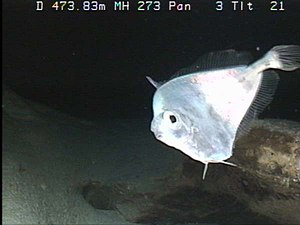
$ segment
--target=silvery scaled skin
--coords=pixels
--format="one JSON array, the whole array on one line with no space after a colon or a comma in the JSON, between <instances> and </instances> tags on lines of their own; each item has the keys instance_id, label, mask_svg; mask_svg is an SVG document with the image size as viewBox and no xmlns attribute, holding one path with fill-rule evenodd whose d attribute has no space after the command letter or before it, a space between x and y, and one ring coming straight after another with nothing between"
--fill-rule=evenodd
<instances>
[{"instance_id":1,"label":"silvery scaled skin","mask_svg":"<svg viewBox=\"0 0 300 225\"><path fill-rule=\"evenodd\" d=\"M269 69L278 69L288 71L294 70L300 67L300 46L292 45L280 45L272 48L264 57L249 65L242 64L243 55L233 50L229 50L218 52L209 53L201 63L212 64L211 68L197 71L195 68L202 67L199 65L194 66L194 71L190 73L180 75L162 84L160 84L147 77L150 83L157 88L153 98L153 119L151 123L151 130L157 139L162 142L181 151L192 158L205 164L203 179L207 170L208 163L222 163L231 165L235 165L224 161L232 156L232 150L239 131L247 130L247 124L270 102L275 90L278 78L275 72L267 71ZM222 67L213 68L217 63L213 60L222 61L223 55L230 64L237 64L227 66L223 63Z\"/></svg>"}]
</instances>

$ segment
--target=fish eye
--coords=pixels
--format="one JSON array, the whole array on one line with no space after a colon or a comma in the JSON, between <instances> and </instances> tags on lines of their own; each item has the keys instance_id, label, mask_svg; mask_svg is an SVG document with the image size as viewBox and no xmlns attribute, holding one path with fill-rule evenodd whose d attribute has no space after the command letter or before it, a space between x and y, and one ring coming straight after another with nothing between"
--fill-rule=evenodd
<instances>
[{"instance_id":1,"label":"fish eye","mask_svg":"<svg viewBox=\"0 0 300 225\"><path fill-rule=\"evenodd\" d=\"M174 115L170 115L169 118L171 122L171 123L175 123L177 120L175 116Z\"/></svg>"},{"instance_id":2,"label":"fish eye","mask_svg":"<svg viewBox=\"0 0 300 225\"><path fill-rule=\"evenodd\" d=\"M167 120L171 123L173 124L177 122L178 120L176 116L174 115L175 114L169 111L165 111L163 115L163 119L166 120Z\"/></svg>"}]
</instances>

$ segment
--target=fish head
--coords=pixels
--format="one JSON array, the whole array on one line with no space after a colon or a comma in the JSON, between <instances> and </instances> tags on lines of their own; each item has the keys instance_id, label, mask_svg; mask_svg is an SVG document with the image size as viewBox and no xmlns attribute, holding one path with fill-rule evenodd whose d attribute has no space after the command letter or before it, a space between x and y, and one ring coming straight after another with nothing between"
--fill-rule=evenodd
<instances>
[{"instance_id":1,"label":"fish head","mask_svg":"<svg viewBox=\"0 0 300 225\"><path fill-rule=\"evenodd\" d=\"M185 121L183 116L178 112L169 110L165 110L160 113L155 117L153 119L151 123L151 130L154 134L157 139L166 144L172 147L178 148L183 145L182 144L186 143L190 135L190 132L187 126L188 121Z\"/></svg>"},{"instance_id":2,"label":"fish head","mask_svg":"<svg viewBox=\"0 0 300 225\"><path fill-rule=\"evenodd\" d=\"M211 160L209 156L204 153L206 152L201 150L205 144L202 138L199 134L199 129L193 125L192 118L185 114L179 110L172 110L168 109L163 111L153 118L151 125L151 130L156 138L158 140L165 144L178 150L189 156L195 160L205 163ZM210 148L205 148L206 151Z\"/></svg>"},{"instance_id":3,"label":"fish head","mask_svg":"<svg viewBox=\"0 0 300 225\"><path fill-rule=\"evenodd\" d=\"M165 97L165 94L158 90L154 96L153 103L153 117L150 129L153 133L156 139L167 145L176 149L188 155L194 159L202 162L206 161L206 156L200 151L201 147L201 135L198 135L199 130L195 125L194 114L189 112L190 110L185 107L181 105L182 101L178 99L169 104L168 97ZM186 107L190 106L187 102Z\"/></svg>"}]
</instances>

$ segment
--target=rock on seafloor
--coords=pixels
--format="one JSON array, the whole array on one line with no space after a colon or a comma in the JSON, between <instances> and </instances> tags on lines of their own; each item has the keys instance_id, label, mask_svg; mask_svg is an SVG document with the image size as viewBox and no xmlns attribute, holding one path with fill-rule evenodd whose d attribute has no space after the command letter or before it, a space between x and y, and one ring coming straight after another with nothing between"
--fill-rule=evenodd
<instances>
[{"instance_id":1,"label":"rock on seafloor","mask_svg":"<svg viewBox=\"0 0 300 225\"><path fill-rule=\"evenodd\" d=\"M288 121L265 120L267 121L258 121L248 135L237 142L235 159L244 172L245 178L249 177L249 181L243 179L244 189L244 193L241 192L239 197L247 201L250 208L255 211L271 217L279 222L300 224L300 214L298 213L300 208L300 123Z\"/></svg>"},{"instance_id":2,"label":"rock on seafloor","mask_svg":"<svg viewBox=\"0 0 300 225\"><path fill-rule=\"evenodd\" d=\"M270 218L279 223L288 224L300 224L300 216L299 212L300 206L300 123L291 121L277 120L259 120L254 122L252 128L248 134L242 137L236 142L232 157L228 161L235 163L237 167L210 164L206 179L203 181L201 177L203 166L199 166L196 162L188 160L183 164L182 173L186 178L196 186L202 186L202 189L212 193L220 193L233 196L240 202L245 203L252 211Z\"/></svg>"},{"instance_id":3,"label":"rock on seafloor","mask_svg":"<svg viewBox=\"0 0 300 225\"><path fill-rule=\"evenodd\" d=\"M220 164L209 164L208 172L204 181L202 177L204 165L185 156L182 162L170 176L155 182L160 183L159 189L149 192L139 193L130 197L130 201L120 201L116 207L128 220L136 222L151 223L158 221L167 223L184 222L194 223L199 221L219 224L242 223L246 221L250 224L300 224L300 218L299 212L300 206L300 186L299 174L300 124L296 122L280 120L259 120L254 122L251 131L236 142L234 156L227 161L235 163L237 167ZM128 208L135 209L128 213Z\"/></svg>"}]
</instances>

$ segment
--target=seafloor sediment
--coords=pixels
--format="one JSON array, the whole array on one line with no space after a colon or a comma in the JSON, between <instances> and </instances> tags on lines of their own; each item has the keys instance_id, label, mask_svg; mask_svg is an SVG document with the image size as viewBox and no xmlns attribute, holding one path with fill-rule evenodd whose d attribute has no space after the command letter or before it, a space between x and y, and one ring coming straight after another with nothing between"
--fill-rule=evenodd
<instances>
[{"instance_id":1,"label":"seafloor sediment","mask_svg":"<svg viewBox=\"0 0 300 225\"><path fill-rule=\"evenodd\" d=\"M3 224L92 224L169 223L173 224L194 223L211 223L216 224L248 222L254 224L276 223L281 224L299 224L300 193L299 176L300 124L295 122L278 120L263 120L255 122L251 131L236 142L233 157L227 161L235 163L237 167L220 164L210 164L206 178L202 181L203 164L193 160L179 152L156 141L149 130L149 121L144 119L128 120L103 120L89 122L70 117L41 105L23 99L7 88L3 88L2 120L3 124L3 190Z\"/></svg>"}]
</instances>

